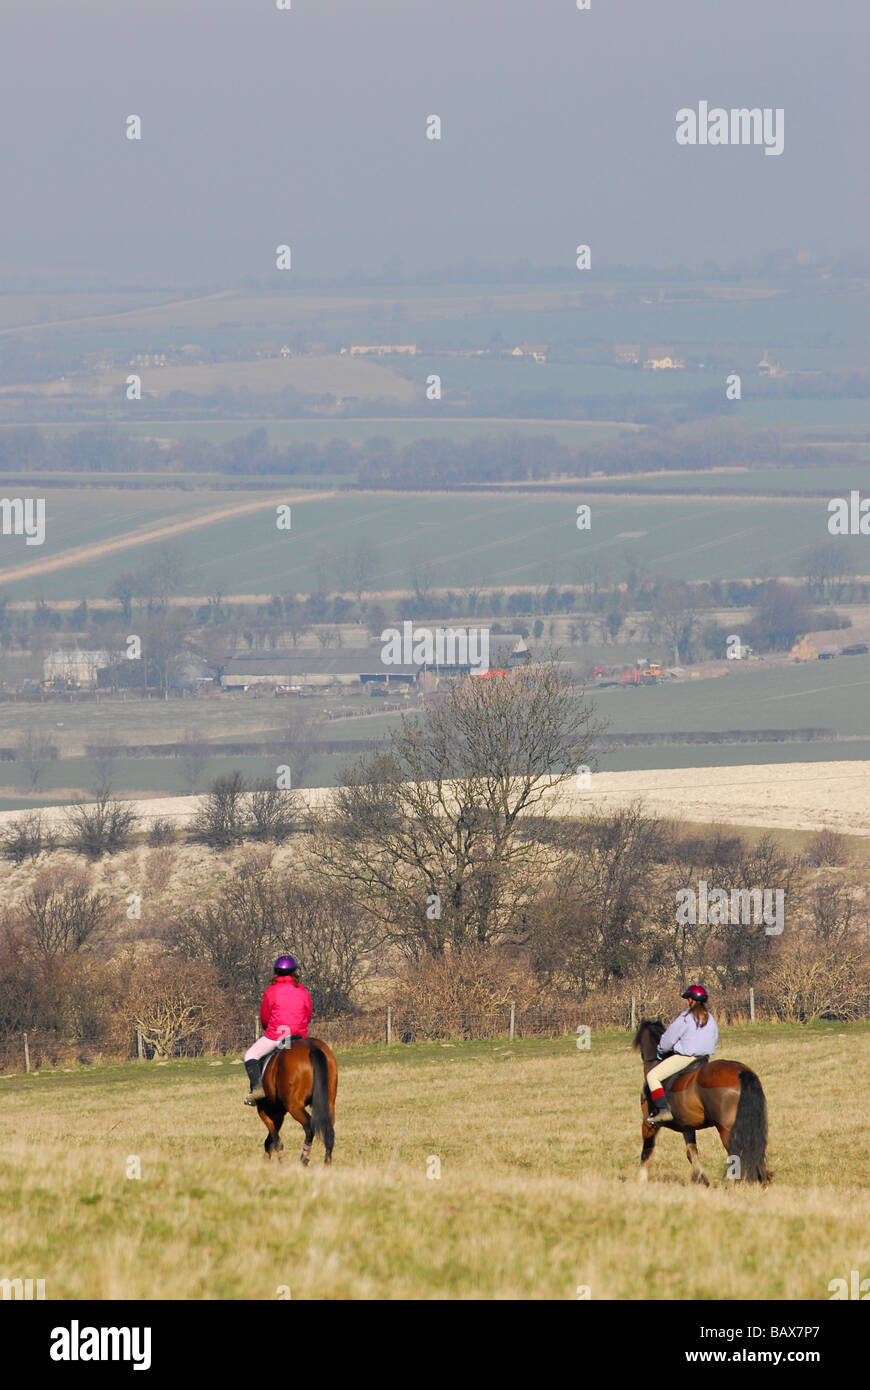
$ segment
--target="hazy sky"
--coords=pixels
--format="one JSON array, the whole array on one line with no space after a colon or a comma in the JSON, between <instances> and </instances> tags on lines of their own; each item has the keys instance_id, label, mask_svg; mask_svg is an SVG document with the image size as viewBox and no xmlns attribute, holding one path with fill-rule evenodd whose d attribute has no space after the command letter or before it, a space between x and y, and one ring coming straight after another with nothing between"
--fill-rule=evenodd
<instances>
[{"instance_id":1,"label":"hazy sky","mask_svg":"<svg viewBox=\"0 0 870 1390\"><path fill-rule=\"evenodd\" d=\"M294 0L292 11L278 12L274 0L75 0L67 5L3 0L0 22L0 188L0 269L93 267L202 282L269 273L278 243L290 243L299 274L337 276L356 266L372 273L394 257L409 271L467 261L571 265L578 241L592 245L593 267L737 258L783 247L805 247L820 256L866 246L870 219L867 80L868 0L663 0L592 0L589 12L568 0ZM769 158L760 147L681 148L675 141L676 111L704 100L712 105L784 108L784 153ZM431 113L443 119L442 141L426 140L425 123ZM142 142L124 138L129 114L143 118Z\"/></svg>"}]
</instances>

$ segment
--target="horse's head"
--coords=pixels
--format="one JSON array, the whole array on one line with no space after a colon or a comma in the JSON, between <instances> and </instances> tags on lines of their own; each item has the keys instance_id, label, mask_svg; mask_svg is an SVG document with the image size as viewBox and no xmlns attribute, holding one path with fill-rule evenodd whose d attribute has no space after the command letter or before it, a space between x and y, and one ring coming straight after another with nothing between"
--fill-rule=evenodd
<instances>
[{"instance_id":1,"label":"horse's head","mask_svg":"<svg viewBox=\"0 0 870 1390\"><path fill-rule=\"evenodd\" d=\"M665 1030L665 1026L662 1020L643 1019L640 1023L633 1041L634 1048L640 1051L643 1062L648 1063L656 1060L658 1044Z\"/></svg>"}]
</instances>

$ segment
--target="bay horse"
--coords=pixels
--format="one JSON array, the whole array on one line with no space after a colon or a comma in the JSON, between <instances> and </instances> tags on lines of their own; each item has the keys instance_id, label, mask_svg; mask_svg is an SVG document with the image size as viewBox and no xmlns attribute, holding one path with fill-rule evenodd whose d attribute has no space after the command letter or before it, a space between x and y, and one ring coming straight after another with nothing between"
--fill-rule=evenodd
<instances>
[{"instance_id":1,"label":"bay horse","mask_svg":"<svg viewBox=\"0 0 870 1390\"><path fill-rule=\"evenodd\" d=\"M710 1185L699 1161L695 1131L713 1126L717 1129L730 1162L737 1161L734 1176L737 1180L767 1184L771 1176L766 1166L767 1124L766 1099L758 1076L742 1063L725 1059L708 1061L688 1072L681 1072L666 1081L667 1097L673 1120L657 1126L648 1123L649 1107L648 1087L644 1086L641 1096L643 1142L639 1180L646 1180L655 1145L657 1128L668 1128L683 1134L694 1183ZM666 1028L661 1020L643 1019L638 1027L633 1046L641 1052L645 1077L657 1060L657 1046Z\"/></svg>"},{"instance_id":2,"label":"bay horse","mask_svg":"<svg viewBox=\"0 0 870 1390\"><path fill-rule=\"evenodd\" d=\"M322 1138L325 1149L325 1164L331 1164L334 1144L334 1121L338 1071L336 1058L327 1044L317 1038L298 1038L294 1036L290 1044L273 1052L263 1072L262 1085L267 1099L256 1102L259 1115L268 1131L264 1146L266 1160L270 1159L274 1151L280 1160L284 1146L279 1135L285 1116L288 1112L304 1129L304 1141L300 1157L302 1164L308 1166L315 1133ZM310 1115L306 1109L309 1104L311 1108Z\"/></svg>"}]
</instances>

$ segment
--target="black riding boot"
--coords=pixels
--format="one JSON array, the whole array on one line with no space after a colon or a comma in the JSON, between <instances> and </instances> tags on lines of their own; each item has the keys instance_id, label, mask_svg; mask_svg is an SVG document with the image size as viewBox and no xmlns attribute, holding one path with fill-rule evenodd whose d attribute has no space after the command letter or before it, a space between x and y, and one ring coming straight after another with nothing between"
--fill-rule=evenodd
<instances>
[{"instance_id":1,"label":"black riding boot","mask_svg":"<svg viewBox=\"0 0 870 1390\"><path fill-rule=\"evenodd\" d=\"M651 1104L648 1118L650 1124L655 1125L673 1120L673 1116L668 1104L667 1097L663 1096L656 1099L651 1099Z\"/></svg>"},{"instance_id":2,"label":"black riding boot","mask_svg":"<svg viewBox=\"0 0 870 1390\"><path fill-rule=\"evenodd\" d=\"M250 1093L245 1099L245 1104L254 1104L259 1100L265 1099L265 1093L260 1082L260 1062L255 1059L244 1063L250 1083Z\"/></svg>"}]
</instances>

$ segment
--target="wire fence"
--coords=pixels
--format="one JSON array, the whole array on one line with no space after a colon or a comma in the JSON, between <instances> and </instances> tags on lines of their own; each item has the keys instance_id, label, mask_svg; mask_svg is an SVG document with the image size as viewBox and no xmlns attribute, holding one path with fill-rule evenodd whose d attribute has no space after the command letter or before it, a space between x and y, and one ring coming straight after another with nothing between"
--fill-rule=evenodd
<instances>
[{"instance_id":1,"label":"wire fence","mask_svg":"<svg viewBox=\"0 0 870 1390\"><path fill-rule=\"evenodd\" d=\"M477 1009L413 1008L390 1005L379 1009L314 1020L311 1033L335 1047L358 1045L408 1045L412 1043L561 1037L578 1033L579 1029L633 1031L643 1017L671 1019L673 1000L631 995L619 1000L600 998L536 1008L521 1007L509 1001ZM70 1038L50 1030L0 1033L0 1066L5 1073L36 1072L44 1068L62 1069L107 1060L164 1060L195 1057L242 1056L261 1029L253 1018L249 1029L234 1024L223 1029L212 1026L189 1027L182 1035L159 1037L137 1028L128 1034ZM750 989L748 993L723 996L714 1011L720 1024L783 1021L783 1008L773 997ZM870 1017L870 1000L862 1011L850 1011L848 1018Z\"/></svg>"}]
</instances>

